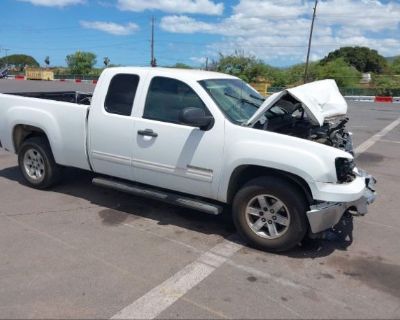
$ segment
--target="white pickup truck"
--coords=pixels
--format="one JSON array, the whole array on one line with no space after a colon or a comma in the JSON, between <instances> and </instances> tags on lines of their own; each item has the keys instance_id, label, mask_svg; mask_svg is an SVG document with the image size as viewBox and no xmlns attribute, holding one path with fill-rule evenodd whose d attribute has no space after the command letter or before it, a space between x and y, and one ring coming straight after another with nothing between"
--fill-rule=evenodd
<instances>
[{"instance_id":1,"label":"white pickup truck","mask_svg":"<svg viewBox=\"0 0 400 320\"><path fill-rule=\"evenodd\" d=\"M347 105L333 80L319 81L279 92L265 99L247 84L235 77L213 72L174 69L125 67L105 69L92 95L75 92L0 94L0 147L18 154L19 167L27 183L34 188L48 188L58 180L62 167L67 166L90 170L98 174L92 183L137 195L141 195L218 215L224 207L231 208L234 222L239 232L250 245L269 251L281 251L291 249L308 234L317 234L334 226L348 208L361 215L367 213L367 205L375 200L374 178L355 167L350 133L345 129Z\"/></svg>"}]
</instances>

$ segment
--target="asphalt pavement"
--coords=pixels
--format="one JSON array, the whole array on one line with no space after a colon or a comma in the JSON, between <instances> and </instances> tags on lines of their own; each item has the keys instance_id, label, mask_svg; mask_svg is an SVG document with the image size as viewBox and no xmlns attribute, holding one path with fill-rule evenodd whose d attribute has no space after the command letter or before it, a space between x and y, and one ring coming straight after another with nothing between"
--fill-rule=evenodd
<instances>
[{"instance_id":1,"label":"asphalt pavement","mask_svg":"<svg viewBox=\"0 0 400 320\"><path fill-rule=\"evenodd\" d=\"M0 151L0 318L105 318L142 315L148 318L235 318L239 319L338 318L400 318L400 199L399 195L400 171L400 125L396 126L382 136L382 130L400 118L400 105L351 102L349 108L350 126L356 147L368 141L374 143L357 157L357 165L377 177L378 198L365 217L346 217L329 239L308 241L291 251L281 254L272 254L249 248L238 240L228 214L221 216L212 216L93 186L90 182L94 174L74 169L67 169L61 184L47 191L41 191L26 187L19 171L15 155ZM0 80L0 92L25 91L92 90L93 86L65 83Z\"/></svg>"}]
</instances>

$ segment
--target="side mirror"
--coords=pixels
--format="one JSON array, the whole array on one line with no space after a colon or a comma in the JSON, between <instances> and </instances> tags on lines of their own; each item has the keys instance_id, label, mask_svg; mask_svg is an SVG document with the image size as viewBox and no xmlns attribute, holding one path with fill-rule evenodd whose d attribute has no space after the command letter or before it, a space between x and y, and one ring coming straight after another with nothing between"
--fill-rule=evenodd
<instances>
[{"instance_id":1,"label":"side mirror","mask_svg":"<svg viewBox=\"0 0 400 320\"><path fill-rule=\"evenodd\" d=\"M214 123L214 119L212 116L206 115L205 111L203 109L199 108L192 107L188 107L180 111L179 115L179 119L180 123L195 127L199 127L200 129L205 131L211 129Z\"/></svg>"}]
</instances>

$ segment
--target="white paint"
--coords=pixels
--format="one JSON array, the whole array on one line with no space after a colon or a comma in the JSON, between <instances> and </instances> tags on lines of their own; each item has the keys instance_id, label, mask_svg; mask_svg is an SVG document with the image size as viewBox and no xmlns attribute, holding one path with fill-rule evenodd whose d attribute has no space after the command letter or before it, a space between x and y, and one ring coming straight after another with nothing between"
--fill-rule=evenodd
<instances>
[{"instance_id":1,"label":"white paint","mask_svg":"<svg viewBox=\"0 0 400 320\"><path fill-rule=\"evenodd\" d=\"M228 202L228 192L232 174L241 165L251 165L270 168L294 174L307 182L314 198L322 201L339 202L354 201L359 199L365 186L359 176L353 183L332 185L337 181L336 170L333 164L336 158L352 158L347 152L318 143L283 134L236 125L227 120L211 97L197 81L204 79L238 79L228 75L203 71L162 68L108 68L102 73L92 97L88 121L86 126L87 106L72 103L0 94L0 139L4 148L14 152L13 131L15 125L29 125L41 128L49 139L53 154L58 164L89 170L93 168L96 173L121 178L223 202ZM142 117L150 81L155 76L169 77L185 83L194 90L207 107L215 121L214 125L208 132L188 126L146 119ZM346 112L347 106L334 81L327 80L309 84L288 90L306 105L318 119ZM107 113L103 107L111 78L120 73L138 75L140 79L134 101L131 117ZM137 131L150 129L159 134L157 138L148 141L139 136ZM203 172L193 169L193 167L202 168ZM126 160L130 160L128 167Z\"/></svg>"},{"instance_id":2,"label":"white paint","mask_svg":"<svg viewBox=\"0 0 400 320\"><path fill-rule=\"evenodd\" d=\"M274 106L276 102L284 96L288 94L301 102L309 119L313 124L322 126L326 118L328 118L346 114L348 107L345 99L340 92L335 81L331 79L327 79L304 84L293 88L288 88L280 92L275 93L268 97L246 123L247 125L254 126L257 121L263 116L267 110Z\"/></svg>"},{"instance_id":3,"label":"white paint","mask_svg":"<svg viewBox=\"0 0 400 320\"><path fill-rule=\"evenodd\" d=\"M198 259L188 265L158 286L154 288L146 294L129 305L113 316L111 319L153 319L166 309L206 278L239 250L243 247L242 246L229 240L225 240L201 255Z\"/></svg>"},{"instance_id":4,"label":"white paint","mask_svg":"<svg viewBox=\"0 0 400 320\"><path fill-rule=\"evenodd\" d=\"M400 124L400 118L398 118L380 131L365 141L355 149L355 154L360 154L364 152L371 147L377 142L383 138L383 137Z\"/></svg>"}]
</instances>

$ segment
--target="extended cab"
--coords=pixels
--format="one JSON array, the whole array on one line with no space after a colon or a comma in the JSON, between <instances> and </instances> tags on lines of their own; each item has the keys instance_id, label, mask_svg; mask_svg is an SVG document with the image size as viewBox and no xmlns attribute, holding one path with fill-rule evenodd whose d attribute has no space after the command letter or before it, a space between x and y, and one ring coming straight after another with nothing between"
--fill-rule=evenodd
<instances>
[{"instance_id":1,"label":"extended cab","mask_svg":"<svg viewBox=\"0 0 400 320\"><path fill-rule=\"evenodd\" d=\"M29 185L36 188L48 188L58 180L63 165L94 171L99 176L93 179L95 184L164 201L218 215L226 204L231 206L234 221L239 232L250 245L270 251L287 250L301 241L307 233L317 234L334 226L348 208L363 215L367 212L367 205L375 201L374 179L354 165L351 135L345 128L347 105L333 80L319 81L283 91L265 99L240 79L224 74L202 71L172 69L127 67L106 69L102 74L93 94L73 92L0 94L0 147L18 154L18 161L22 174Z\"/></svg>"}]
</instances>

